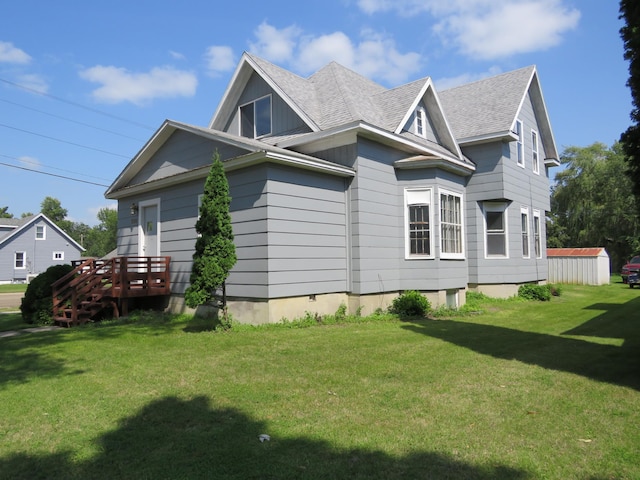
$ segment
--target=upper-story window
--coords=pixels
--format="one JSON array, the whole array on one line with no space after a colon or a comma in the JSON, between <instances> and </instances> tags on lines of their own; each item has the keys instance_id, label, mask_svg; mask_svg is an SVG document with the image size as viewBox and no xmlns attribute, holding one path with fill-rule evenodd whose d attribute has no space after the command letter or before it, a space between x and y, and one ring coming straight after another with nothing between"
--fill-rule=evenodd
<instances>
[{"instance_id":1,"label":"upper-story window","mask_svg":"<svg viewBox=\"0 0 640 480\"><path fill-rule=\"evenodd\" d=\"M532 164L533 172L539 175L539 154L538 135L535 130L531 130L532 150Z\"/></svg>"},{"instance_id":2,"label":"upper-story window","mask_svg":"<svg viewBox=\"0 0 640 480\"><path fill-rule=\"evenodd\" d=\"M405 235L406 247L406 258L432 258L431 212L430 208L431 204L431 189L427 188L421 189L409 189L405 190L405 219L406 231Z\"/></svg>"},{"instance_id":3,"label":"upper-story window","mask_svg":"<svg viewBox=\"0 0 640 480\"><path fill-rule=\"evenodd\" d=\"M45 240L46 238L46 232L45 225L36 225L36 227L35 236L36 240Z\"/></svg>"},{"instance_id":4,"label":"upper-story window","mask_svg":"<svg viewBox=\"0 0 640 480\"><path fill-rule=\"evenodd\" d=\"M240 106L240 131L242 136L250 138L256 138L270 134L272 130L271 117L271 96L269 95Z\"/></svg>"},{"instance_id":5,"label":"upper-story window","mask_svg":"<svg viewBox=\"0 0 640 480\"><path fill-rule=\"evenodd\" d=\"M521 120L517 119L515 123L515 133L517 136L517 162L519 166L523 167L525 166L524 155L524 151L523 128L523 124Z\"/></svg>"},{"instance_id":6,"label":"upper-story window","mask_svg":"<svg viewBox=\"0 0 640 480\"><path fill-rule=\"evenodd\" d=\"M426 114L424 108L421 107L416 110L415 132L417 136L426 137L426 129L425 125L426 119Z\"/></svg>"},{"instance_id":7,"label":"upper-story window","mask_svg":"<svg viewBox=\"0 0 640 480\"><path fill-rule=\"evenodd\" d=\"M541 241L541 230L540 211L534 209L533 214L534 238L534 242L535 254L536 258L542 258Z\"/></svg>"}]
</instances>

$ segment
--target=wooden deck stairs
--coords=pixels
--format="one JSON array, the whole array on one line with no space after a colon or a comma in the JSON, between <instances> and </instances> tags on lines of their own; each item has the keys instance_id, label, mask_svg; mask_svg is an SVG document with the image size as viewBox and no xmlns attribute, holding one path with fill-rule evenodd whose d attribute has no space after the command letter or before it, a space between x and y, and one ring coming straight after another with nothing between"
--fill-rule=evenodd
<instances>
[{"instance_id":1,"label":"wooden deck stairs","mask_svg":"<svg viewBox=\"0 0 640 480\"><path fill-rule=\"evenodd\" d=\"M53 318L55 324L68 327L96 320L104 316L114 318L128 314L129 302L131 298L170 295L170 286L169 273L170 257L115 257L110 259L89 259L72 263L74 270L57 281L52 285L53 303Z\"/></svg>"}]
</instances>

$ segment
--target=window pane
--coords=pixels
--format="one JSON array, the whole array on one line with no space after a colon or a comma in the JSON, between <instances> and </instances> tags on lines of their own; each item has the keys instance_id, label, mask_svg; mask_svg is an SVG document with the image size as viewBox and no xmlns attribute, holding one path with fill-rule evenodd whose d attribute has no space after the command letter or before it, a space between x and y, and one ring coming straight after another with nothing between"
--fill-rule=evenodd
<instances>
[{"instance_id":1,"label":"window pane","mask_svg":"<svg viewBox=\"0 0 640 480\"><path fill-rule=\"evenodd\" d=\"M488 231L504 231L504 223L503 212L486 212L486 216L487 228Z\"/></svg>"},{"instance_id":2,"label":"window pane","mask_svg":"<svg viewBox=\"0 0 640 480\"><path fill-rule=\"evenodd\" d=\"M426 205L409 205L409 233L410 253L418 255L430 255L429 207Z\"/></svg>"},{"instance_id":3,"label":"window pane","mask_svg":"<svg viewBox=\"0 0 640 480\"><path fill-rule=\"evenodd\" d=\"M506 256L505 239L503 234L487 234L487 254L495 256Z\"/></svg>"},{"instance_id":4,"label":"window pane","mask_svg":"<svg viewBox=\"0 0 640 480\"><path fill-rule=\"evenodd\" d=\"M522 252L524 257L529 257L529 249L528 226L528 215L525 213L521 213L522 245Z\"/></svg>"},{"instance_id":5,"label":"window pane","mask_svg":"<svg viewBox=\"0 0 640 480\"><path fill-rule=\"evenodd\" d=\"M257 137L271 133L271 97L265 97L255 102L255 121L256 125L255 132L256 137Z\"/></svg>"},{"instance_id":6,"label":"window pane","mask_svg":"<svg viewBox=\"0 0 640 480\"><path fill-rule=\"evenodd\" d=\"M456 196L443 194L440 196L441 206L441 233L442 241L441 247L443 253L462 253L461 198Z\"/></svg>"},{"instance_id":7,"label":"window pane","mask_svg":"<svg viewBox=\"0 0 640 480\"><path fill-rule=\"evenodd\" d=\"M254 138L254 107L253 103L246 105L240 107L241 134L241 136L250 138Z\"/></svg>"}]
</instances>

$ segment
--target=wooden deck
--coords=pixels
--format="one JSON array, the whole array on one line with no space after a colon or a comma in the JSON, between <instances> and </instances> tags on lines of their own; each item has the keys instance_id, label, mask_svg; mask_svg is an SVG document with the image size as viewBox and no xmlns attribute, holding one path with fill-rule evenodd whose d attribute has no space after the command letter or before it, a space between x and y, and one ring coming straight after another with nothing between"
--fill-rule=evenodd
<instances>
[{"instance_id":1,"label":"wooden deck","mask_svg":"<svg viewBox=\"0 0 640 480\"><path fill-rule=\"evenodd\" d=\"M85 323L110 309L113 317L128 314L129 298L170 295L170 257L115 257L110 259L91 259L73 262L74 270L53 284L53 315L55 323L64 326Z\"/></svg>"}]
</instances>

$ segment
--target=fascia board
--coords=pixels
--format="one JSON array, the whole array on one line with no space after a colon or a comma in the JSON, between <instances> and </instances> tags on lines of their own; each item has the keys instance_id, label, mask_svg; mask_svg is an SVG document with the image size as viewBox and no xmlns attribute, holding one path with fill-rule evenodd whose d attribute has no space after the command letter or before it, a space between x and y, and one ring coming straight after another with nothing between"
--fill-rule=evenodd
<instances>
[{"instance_id":1,"label":"fascia board","mask_svg":"<svg viewBox=\"0 0 640 480\"><path fill-rule=\"evenodd\" d=\"M517 141L517 137L513 131L509 130L503 132L499 132L482 135L471 137L464 138L457 140L462 147L494 142L497 141L509 142L513 141Z\"/></svg>"},{"instance_id":2,"label":"fascia board","mask_svg":"<svg viewBox=\"0 0 640 480\"><path fill-rule=\"evenodd\" d=\"M277 152L260 151L251 153L223 162L225 171L232 171L267 162L276 163L330 174L343 177L355 177L355 171L347 167L303 156L288 155ZM194 180L206 178L210 170L210 165L195 169L130 187L126 187L120 190L111 192L107 198L116 200L143 193L173 186Z\"/></svg>"},{"instance_id":3,"label":"fascia board","mask_svg":"<svg viewBox=\"0 0 640 480\"><path fill-rule=\"evenodd\" d=\"M463 176L471 176L475 168L467 165L457 165L448 160L440 158L425 158L421 160L408 159L401 160L394 162L394 168L401 170L432 168L438 168Z\"/></svg>"}]
</instances>

